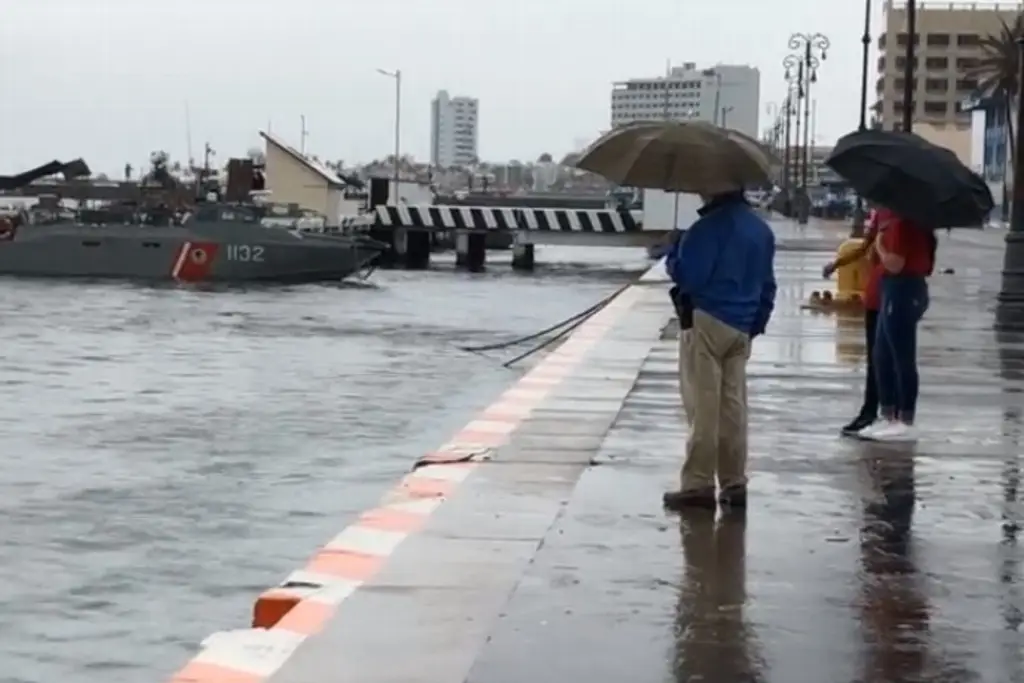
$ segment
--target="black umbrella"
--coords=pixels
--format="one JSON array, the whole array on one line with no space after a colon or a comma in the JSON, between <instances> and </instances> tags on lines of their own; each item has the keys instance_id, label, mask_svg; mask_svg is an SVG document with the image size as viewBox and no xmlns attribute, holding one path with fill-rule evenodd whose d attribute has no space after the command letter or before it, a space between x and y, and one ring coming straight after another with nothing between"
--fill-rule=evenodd
<instances>
[{"instance_id":1,"label":"black umbrella","mask_svg":"<svg viewBox=\"0 0 1024 683\"><path fill-rule=\"evenodd\" d=\"M875 130L865 130L848 134L839 140L826 164L847 180L862 197L894 211L920 224L934 228L945 227L981 227L994 205L990 190L982 178L970 170L948 149L935 145L912 133Z\"/></svg>"}]
</instances>

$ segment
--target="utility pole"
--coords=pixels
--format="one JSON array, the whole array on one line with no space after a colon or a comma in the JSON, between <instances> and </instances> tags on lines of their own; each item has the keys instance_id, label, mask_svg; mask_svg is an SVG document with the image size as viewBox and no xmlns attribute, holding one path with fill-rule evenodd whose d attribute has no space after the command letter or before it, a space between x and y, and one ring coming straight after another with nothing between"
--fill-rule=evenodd
<instances>
[{"instance_id":1,"label":"utility pole","mask_svg":"<svg viewBox=\"0 0 1024 683\"><path fill-rule=\"evenodd\" d=\"M305 147L306 139L308 136L308 131L306 127L306 119L304 115L300 115L301 128L300 135L300 153L304 155L305 153Z\"/></svg>"}]
</instances>

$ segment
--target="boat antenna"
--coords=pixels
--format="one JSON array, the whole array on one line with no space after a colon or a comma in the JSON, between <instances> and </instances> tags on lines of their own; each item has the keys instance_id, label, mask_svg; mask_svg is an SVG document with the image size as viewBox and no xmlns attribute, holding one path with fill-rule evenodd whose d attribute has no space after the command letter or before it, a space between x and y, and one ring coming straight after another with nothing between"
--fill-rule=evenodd
<instances>
[{"instance_id":1,"label":"boat antenna","mask_svg":"<svg viewBox=\"0 0 1024 683\"><path fill-rule=\"evenodd\" d=\"M190 108L187 100L184 104L185 116L185 129L187 150L189 167L194 167L194 157L192 151L191 119L190 114Z\"/></svg>"}]
</instances>

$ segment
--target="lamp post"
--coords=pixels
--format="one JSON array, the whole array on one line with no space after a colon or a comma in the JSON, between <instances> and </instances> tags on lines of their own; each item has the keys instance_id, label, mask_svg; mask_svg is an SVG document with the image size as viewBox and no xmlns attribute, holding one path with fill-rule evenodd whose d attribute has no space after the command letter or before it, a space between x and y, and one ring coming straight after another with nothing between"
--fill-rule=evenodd
<instances>
[{"instance_id":1,"label":"lamp post","mask_svg":"<svg viewBox=\"0 0 1024 683\"><path fill-rule=\"evenodd\" d=\"M727 115L734 110L733 106L720 107L721 111L721 128L727 128Z\"/></svg>"},{"instance_id":2,"label":"lamp post","mask_svg":"<svg viewBox=\"0 0 1024 683\"><path fill-rule=\"evenodd\" d=\"M801 121L799 114L799 106L804 94L804 63L802 58L792 54L786 56L782 62L785 69L784 77L788 84L788 89L785 107L786 113L786 130L785 185L787 192L787 201L792 203L792 182L799 179L800 160L799 151L800 143ZM794 165L797 172L794 174ZM793 132L792 138L789 131Z\"/></svg>"},{"instance_id":3,"label":"lamp post","mask_svg":"<svg viewBox=\"0 0 1024 683\"><path fill-rule=\"evenodd\" d=\"M830 41L826 36L820 33L795 33L790 37L788 45L790 50L797 50L803 65L804 80L803 85L804 111L804 130L802 160L801 183L802 188L806 194L810 157L810 129L811 85L817 81L817 70L820 66L820 62L826 59L827 51L830 47Z\"/></svg>"},{"instance_id":4,"label":"lamp post","mask_svg":"<svg viewBox=\"0 0 1024 683\"><path fill-rule=\"evenodd\" d=\"M860 105L858 130L863 131L867 129L867 105L868 83L869 55L871 38L870 34L871 22L871 6L872 0L865 0L864 13L864 30L861 38L862 46L862 59ZM852 239L863 237L865 215L863 199L858 193L856 200L851 235Z\"/></svg>"},{"instance_id":5,"label":"lamp post","mask_svg":"<svg viewBox=\"0 0 1024 683\"><path fill-rule=\"evenodd\" d=\"M916 51L916 0L907 0L906 9L907 31L907 42L905 53L903 106L903 114L902 129L907 132L912 132L915 107L914 95L915 91Z\"/></svg>"},{"instance_id":6,"label":"lamp post","mask_svg":"<svg viewBox=\"0 0 1024 683\"><path fill-rule=\"evenodd\" d=\"M1018 56L1017 117L1016 124L1018 133L1015 139L1015 151L1013 159L1012 189L1013 203L1009 230L1006 236L1001 287L998 299L996 322L997 329L1024 333L1024 137L1020 133L1024 124L1024 86L1024 44L1024 36L1017 36Z\"/></svg>"},{"instance_id":7,"label":"lamp post","mask_svg":"<svg viewBox=\"0 0 1024 683\"><path fill-rule=\"evenodd\" d=\"M393 177L394 187L393 191L396 199L396 201L400 191L399 184L400 178L399 167L401 134L400 122L401 124L401 91L402 75L401 70L390 71L378 68L376 72L395 80L395 104L394 127L394 168Z\"/></svg>"}]
</instances>

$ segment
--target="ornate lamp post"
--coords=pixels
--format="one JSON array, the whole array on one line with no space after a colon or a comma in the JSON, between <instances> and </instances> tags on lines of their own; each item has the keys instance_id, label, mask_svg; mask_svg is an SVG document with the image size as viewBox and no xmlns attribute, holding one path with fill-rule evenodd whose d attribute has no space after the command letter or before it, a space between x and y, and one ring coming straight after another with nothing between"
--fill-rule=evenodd
<instances>
[{"instance_id":1,"label":"ornate lamp post","mask_svg":"<svg viewBox=\"0 0 1024 683\"><path fill-rule=\"evenodd\" d=\"M817 70L826 57L827 51L830 47L830 41L826 36L820 33L809 34L795 33L790 37L788 45L791 50L799 50L796 54L790 56L798 56L803 66L804 81L803 86L804 109L803 113L804 136L803 141L801 185L805 194L807 190L808 174L811 153L810 146L813 142L810 138L811 85L817 81Z\"/></svg>"},{"instance_id":2,"label":"ornate lamp post","mask_svg":"<svg viewBox=\"0 0 1024 683\"><path fill-rule=\"evenodd\" d=\"M1024 137L1018 132L1016 137L1012 179L1012 192L1013 200L1010 224L1005 246L1001 288L998 298L999 304L997 308L996 323L997 329L1007 331L1024 332ZM1024 57L1024 36L1017 36L1018 54L1017 131L1021 131L1024 123Z\"/></svg>"}]
</instances>

